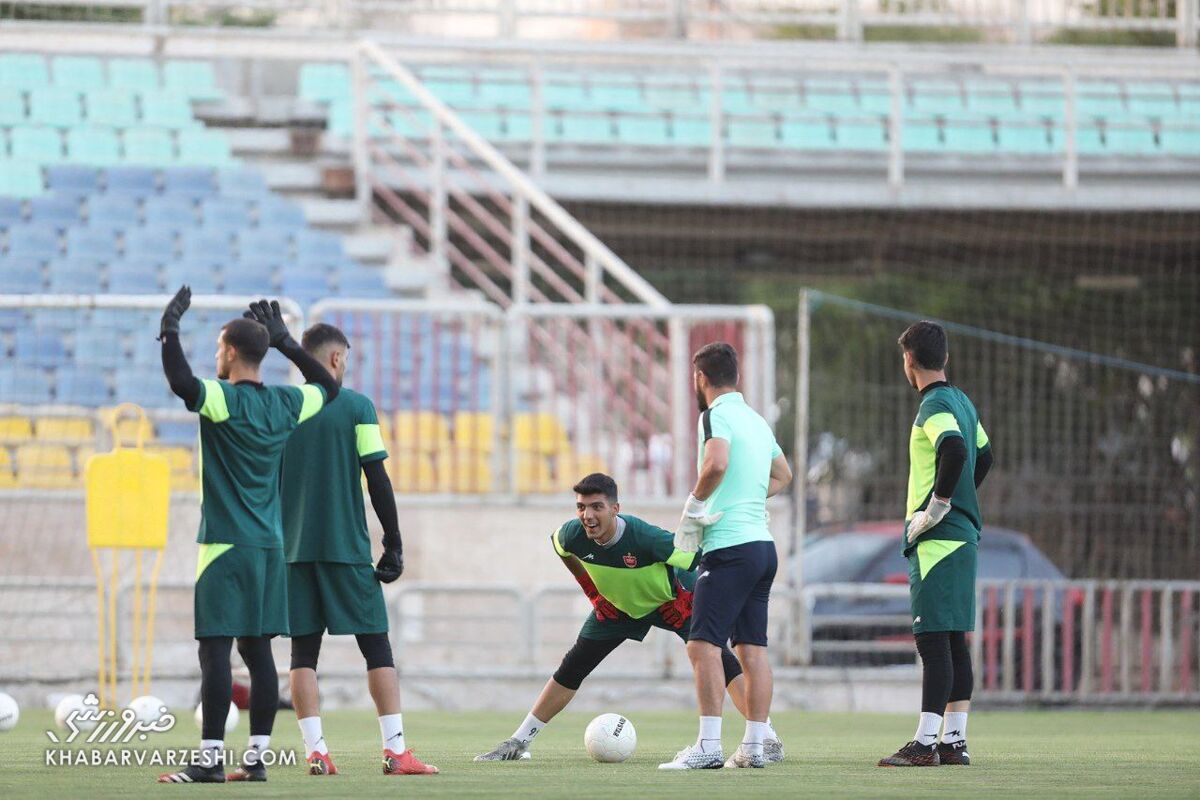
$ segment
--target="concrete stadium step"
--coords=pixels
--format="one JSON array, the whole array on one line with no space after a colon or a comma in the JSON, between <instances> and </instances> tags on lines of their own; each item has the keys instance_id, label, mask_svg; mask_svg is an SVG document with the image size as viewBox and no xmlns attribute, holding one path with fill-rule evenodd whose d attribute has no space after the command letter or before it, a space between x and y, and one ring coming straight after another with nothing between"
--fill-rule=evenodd
<instances>
[{"instance_id":1,"label":"concrete stadium step","mask_svg":"<svg viewBox=\"0 0 1200 800\"><path fill-rule=\"evenodd\" d=\"M336 228L340 229L355 228L363 222L362 216L358 203L354 200L343 200L304 196L295 199L304 211L306 219L310 225L323 228Z\"/></svg>"}]
</instances>

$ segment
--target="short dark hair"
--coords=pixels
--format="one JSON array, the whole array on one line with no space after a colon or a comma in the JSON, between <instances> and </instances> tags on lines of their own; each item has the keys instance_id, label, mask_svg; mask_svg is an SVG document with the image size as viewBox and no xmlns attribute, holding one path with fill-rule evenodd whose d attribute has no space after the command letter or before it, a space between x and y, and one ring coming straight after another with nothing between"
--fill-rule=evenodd
<instances>
[{"instance_id":1,"label":"short dark hair","mask_svg":"<svg viewBox=\"0 0 1200 800\"><path fill-rule=\"evenodd\" d=\"M269 349L270 341L267 328L259 322L244 318L237 318L225 324L222 330L225 344L235 348L240 358L249 364L257 365L262 362Z\"/></svg>"},{"instance_id":2,"label":"short dark hair","mask_svg":"<svg viewBox=\"0 0 1200 800\"><path fill-rule=\"evenodd\" d=\"M738 378L738 355L736 349L730 344L723 342L714 342L704 346L696 352L692 360L693 365L708 378L713 387L718 388L737 386Z\"/></svg>"},{"instance_id":3,"label":"short dark hair","mask_svg":"<svg viewBox=\"0 0 1200 800\"><path fill-rule=\"evenodd\" d=\"M577 494L585 496L589 495L602 494L612 503L618 502L618 487L614 479L604 473L592 473L583 478L573 487L573 491Z\"/></svg>"},{"instance_id":4,"label":"short dark hair","mask_svg":"<svg viewBox=\"0 0 1200 800\"><path fill-rule=\"evenodd\" d=\"M303 332L301 343L303 349L311 354L315 353L325 346L332 343L341 345L349 349L350 345L346 336L338 327L325 323L316 323Z\"/></svg>"},{"instance_id":5,"label":"short dark hair","mask_svg":"<svg viewBox=\"0 0 1200 800\"><path fill-rule=\"evenodd\" d=\"M898 343L904 351L911 353L917 366L923 369L936 371L944 369L948 356L948 349L946 332L940 324L932 321L924 320L912 324L899 336Z\"/></svg>"}]
</instances>

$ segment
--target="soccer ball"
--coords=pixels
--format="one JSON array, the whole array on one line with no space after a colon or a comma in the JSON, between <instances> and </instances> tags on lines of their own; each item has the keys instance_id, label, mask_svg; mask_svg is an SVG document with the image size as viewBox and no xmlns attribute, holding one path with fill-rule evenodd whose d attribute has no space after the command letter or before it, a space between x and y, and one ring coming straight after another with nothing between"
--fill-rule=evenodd
<instances>
[{"instance_id":1,"label":"soccer ball","mask_svg":"<svg viewBox=\"0 0 1200 800\"><path fill-rule=\"evenodd\" d=\"M623 762L631 756L635 750L637 737L634 727L628 719L620 715L609 713L598 716L589 723L584 734L584 744L590 756L598 762L609 763Z\"/></svg>"},{"instance_id":2,"label":"soccer ball","mask_svg":"<svg viewBox=\"0 0 1200 800\"><path fill-rule=\"evenodd\" d=\"M0 732L8 731L13 729L19 720L19 707L14 698L7 694L0 692Z\"/></svg>"},{"instance_id":3,"label":"soccer ball","mask_svg":"<svg viewBox=\"0 0 1200 800\"><path fill-rule=\"evenodd\" d=\"M239 720L240 714L237 705L231 702L229 708L225 723L225 733L232 732L237 725ZM197 726L203 729L203 706L201 702L196 708L194 717Z\"/></svg>"},{"instance_id":4,"label":"soccer ball","mask_svg":"<svg viewBox=\"0 0 1200 800\"><path fill-rule=\"evenodd\" d=\"M138 722L146 724L157 722L166 711L165 705L159 698L149 695L144 695L136 698L129 703L127 707L135 713L135 717Z\"/></svg>"},{"instance_id":5,"label":"soccer ball","mask_svg":"<svg viewBox=\"0 0 1200 800\"><path fill-rule=\"evenodd\" d=\"M68 694L61 699L55 708L55 721L57 728L67 730L67 721L73 712L82 712L95 709L96 705L86 703L83 695L77 694ZM93 730L99 722L95 720L86 720L76 719L75 724L76 729L84 732Z\"/></svg>"}]
</instances>

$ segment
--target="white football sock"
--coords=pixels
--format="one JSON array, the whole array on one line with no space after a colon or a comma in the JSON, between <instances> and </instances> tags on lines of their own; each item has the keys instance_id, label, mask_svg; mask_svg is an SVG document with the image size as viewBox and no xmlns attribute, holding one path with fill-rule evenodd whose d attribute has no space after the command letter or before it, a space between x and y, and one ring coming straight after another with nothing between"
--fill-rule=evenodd
<instances>
[{"instance_id":1,"label":"white football sock","mask_svg":"<svg viewBox=\"0 0 1200 800\"><path fill-rule=\"evenodd\" d=\"M703 752L718 752L722 750L721 734L722 716L700 716L699 721L699 730L696 745Z\"/></svg>"},{"instance_id":2,"label":"white football sock","mask_svg":"<svg viewBox=\"0 0 1200 800\"><path fill-rule=\"evenodd\" d=\"M329 753L322 731L322 724L319 715L298 719L307 754L315 753L325 755Z\"/></svg>"},{"instance_id":3,"label":"white football sock","mask_svg":"<svg viewBox=\"0 0 1200 800\"><path fill-rule=\"evenodd\" d=\"M942 717L937 714L929 712L922 712L914 739L920 744L927 746L936 743L941 729Z\"/></svg>"},{"instance_id":4,"label":"white football sock","mask_svg":"<svg viewBox=\"0 0 1200 800\"><path fill-rule=\"evenodd\" d=\"M206 767L211 767L220 764L220 759L224 746L223 740L202 740L200 744L200 765Z\"/></svg>"},{"instance_id":5,"label":"white football sock","mask_svg":"<svg viewBox=\"0 0 1200 800\"><path fill-rule=\"evenodd\" d=\"M399 754L405 752L406 747L401 713L379 716L378 718L381 734L383 749Z\"/></svg>"},{"instance_id":6,"label":"white football sock","mask_svg":"<svg viewBox=\"0 0 1200 800\"><path fill-rule=\"evenodd\" d=\"M944 732L942 736L941 741L945 743L953 743L964 741L966 737L967 720L968 712L946 712L944 719Z\"/></svg>"},{"instance_id":7,"label":"white football sock","mask_svg":"<svg viewBox=\"0 0 1200 800\"><path fill-rule=\"evenodd\" d=\"M243 759L247 765L261 763L261 753L269 748L270 739L270 735L250 735L248 741L248 749L246 754L244 754Z\"/></svg>"},{"instance_id":8,"label":"white football sock","mask_svg":"<svg viewBox=\"0 0 1200 800\"><path fill-rule=\"evenodd\" d=\"M767 725L768 734L766 738L774 739L779 741L779 737L773 726L773 724L770 717L768 717L765 724Z\"/></svg>"},{"instance_id":9,"label":"white football sock","mask_svg":"<svg viewBox=\"0 0 1200 800\"><path fill-rule=\"evenodd\" d=\"M521 724L516 730L511 737L520 741L527 746L531 743L536 736L548 723L542 721L536 717L533 713L529 713Z\"/></svg>"},{"instance_id":10,"label":"white football sock","mask_svg":"<svg viewBox=\"0 0 1200 800\"><path fill-rule=\"evenodd\" d=\"M744 751L751 755L763 755L763 742L771 730L767 722L760 722L747 720L746 725L745 735L742 742L742 747Z\"/></svg>"}]
</instances>

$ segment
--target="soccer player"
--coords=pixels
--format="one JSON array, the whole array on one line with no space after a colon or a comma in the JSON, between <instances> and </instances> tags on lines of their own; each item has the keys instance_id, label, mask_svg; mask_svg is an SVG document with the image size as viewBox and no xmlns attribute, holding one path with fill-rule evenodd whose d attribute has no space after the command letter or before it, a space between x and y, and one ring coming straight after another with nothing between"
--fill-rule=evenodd
<instances>
[{"instance_id":1,"label":"soccer player","mask_svg":"<svg viewBox=\"0 0 1200 800\"><path fill-rule=\"evenodd\" d=\"M793 476L767 422L749 406L736 388L739 376L737 351L728 343L716 342L702 347L693 358L693 382L701 415L698 421L698 480L688 499L674 542L686 552L704 551L696 584L691 635L686 648L694 670L700 718L697 739L659 769L759 768L776 759L774 751L782 748L768 721L774 681L767 655L768 598L778 564L775 545L767 524L766 500L786 488ZM727 762L723 756L721 737L721 652L731 640L746 677L746 726L744 740Z\"/></svg>"},{"instance_id":2,"label":"soccer player","mask_svg":"<svg viewBox=\"0 0 1200 800\"><path fill-rule=\"evenodd\" d=\"M904 373L910 385L922 395L909 443L910 461L903 554L908 560L913 633L923 663L922 710L914 739L878 763L886 767L970 765L965 737L973 674L965 633L974 629L977 545L981 527L977 490L994 462L989 441L970 398L947 381L945 370L948 359L947 336L941 325L922 320L910 326L900 337Z\"/></svg>"},{"instance_id":3,"label":"soccer player","mask_svg":"<svg viewBox=\"0 0 1200 800\"><path fill-rule=\"evenodd\" d=\"M593 605L577 639L543 689L533 707L511 737L501 742L494 750L476 757L475 761L525 760L531 758L530 747L535 737L568 705L587 676L625 640L641 641L653 626L668 630L688 640L697 554L680 552L674 545L672 534L631 515L620 514L617 483L609 476L594 472L575 485L577 518L565 523L551 535L552 546ZM744 683L737 658L726 648L719 654L724 670L724 684L738 709L745 710Z\"/></svg>"},{"instance_id":4,"label":"soccer player","mask_svg":"<svg viewBox=\"0 0 1200 800\"><path fill-rule=\"evenodd\" d=\"M282 476L283 523L288 579L288 606L292 640L290 682L296 714L305 744L310 775L337 775L322 729L316 669L323 635L354 635L366 663L368 687L377 709L383 748L383 772L389 775L435 774L438 768L421 763L405 745L398 680L388 635L388 620L381 584L394 582L403 573L404 561L393 488L383 464L388 455L371 399L342 387L338 401L292 435L284 449ZM345 374L349 341L337 327L319 322L303 333L302 348L327 369L340 386ZM365 473L370 500L383 529L383 554L373 568L362 491L362 478Z\"/></svg>"},{"instance_id":5,"label":"soccer player","mask_svg":"<svg viewBox=\"0 0 1200 800\"><path fill-rule=\"evenodd\" d=\"M160 325L163 369L171 389L200 419L202 502L198 538L200 545L194 599L194 621L201 670L202 740L198 759L183 770L159 776L161 783L218 783L227 780L223 769L224 727L232 693L230 657L233 638L251 674L249 747L230 780L266 781L261 754L268 746L278 702L278 680L269 638L289 633L279 494L279 474L282 450L290 433L338 395L338 385L321 365L305 353L290 335L277 302L253 304L250 317L232 320L220 330L215 358L218 380L196 379L187 363L179 338L180 320L190 305L191 290L184 285L165 308ZM308 383L303 386L263 386L259 367L269 348L274 346L298 367Z\"/></svg>"}]
</instances>

